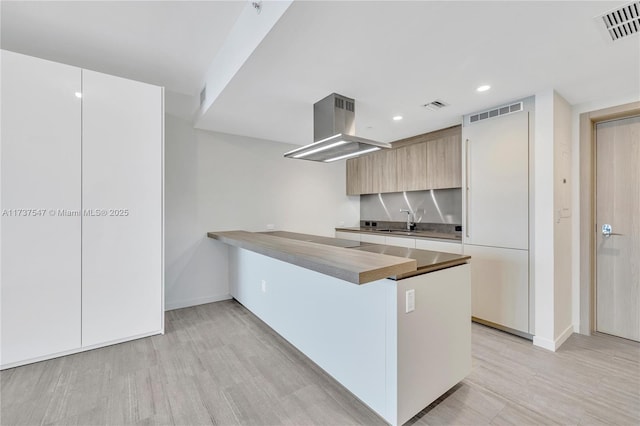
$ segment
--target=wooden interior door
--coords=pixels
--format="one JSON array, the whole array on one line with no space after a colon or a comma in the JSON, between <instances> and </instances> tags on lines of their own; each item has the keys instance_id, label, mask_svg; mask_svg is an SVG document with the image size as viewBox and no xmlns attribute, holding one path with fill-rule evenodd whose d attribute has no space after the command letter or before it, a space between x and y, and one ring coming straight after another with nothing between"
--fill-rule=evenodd
<instances>
[{"instance_id":1,"label":"wooden interior door","mask_svg":"<svg viewBox=\"0 0 640 426\"><path fill-rule=\"evenodd\" d=\"M634 340L640 342L640 116L598 123L596 127L596 320L596 331Z\"/></svg>"}]
</instances>

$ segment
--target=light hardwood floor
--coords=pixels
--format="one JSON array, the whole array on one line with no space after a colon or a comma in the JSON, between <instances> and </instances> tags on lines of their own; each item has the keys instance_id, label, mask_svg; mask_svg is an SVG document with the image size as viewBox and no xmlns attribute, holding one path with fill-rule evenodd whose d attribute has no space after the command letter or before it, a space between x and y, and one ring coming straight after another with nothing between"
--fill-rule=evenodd
<instances>
[{"instance_id":1,"label":"light hardwood floor","mask_svg":"<svg viewBox=\"0 0 640 426\"><path fill-rule=\"evenodd\" d=\"M0 425L28 424L88 425L92 424L263 425L312 425L385 424L380 418L234 300L167 312L166 334L0 372L1 388ZM529 341L473 323L473 371L467 378L407 423L415 425L549 424L594 425L607 424L640 425L640 344L603 335L589 337L575 334L555 353L534 347Z\"/></svg>"}]
</instances>

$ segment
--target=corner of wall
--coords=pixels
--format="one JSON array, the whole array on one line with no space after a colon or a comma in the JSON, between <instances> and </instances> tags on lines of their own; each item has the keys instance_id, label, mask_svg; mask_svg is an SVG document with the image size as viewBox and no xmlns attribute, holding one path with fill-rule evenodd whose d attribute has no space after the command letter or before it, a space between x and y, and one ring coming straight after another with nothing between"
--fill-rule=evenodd
<instances>
[{"instance_id":1,"label":"corner of wall","mask_svg":"<svg viewBox=\"0 0 640 426\"><path fill-rule=\"evenodd\" d=\"M571 108L568 102L554 91L553 119L554 143L554 261L554 338L560 336L566 331L567 327L572 327L572 267L571 263L572 243L572 167L571 155L572 135Z\"/></svg>"},{"instance_id":2,"label":"corner of wall","mask_svg":"<svg viewBox=\"0 0 640 426\"><path fill-rule=\"evenodd\" d=\"M574 325L570 324L567 328L554 339L552 340L544 337L536 336L533 337L533 343L534 345L553 352L556 352L569 337L575 332Z\"/></svg>"},{"instance_id":3,"label":"corner of wall","mask_svg":"<svg viewBox=\"0 0 640 426\"><path fill-rule=\"evenodd\" d=\"M562 342L568 329L573 330L571 260L572 201L571 120L571 108L568 102L552 89L547 89L536 94L535 105L534 172L534 195L535 205L533 218L534 234L534 257L535 333L534 344L554 351Z\"/></svg>"},{"instance_id":4,"label":"corner of wall","mask_svg":"<svg viewBox=\"0 0 640 426\"><path fill-rule=\"evenodd\" d=\"M534 166L533 170L534 192L533 196L535 205L532 219L534 228L533 254L534 264L530 266L534 272L535 281L533 282L535 302L534 306L535 330L534 344L547 348L554 339L554 242L553 234L554 226L554 176L551 172L554 168L554 122L553 118L554 98L554 91L550 89L536 93L535 104L534 141L533 139Z\"/></svg>"}]
</instances>

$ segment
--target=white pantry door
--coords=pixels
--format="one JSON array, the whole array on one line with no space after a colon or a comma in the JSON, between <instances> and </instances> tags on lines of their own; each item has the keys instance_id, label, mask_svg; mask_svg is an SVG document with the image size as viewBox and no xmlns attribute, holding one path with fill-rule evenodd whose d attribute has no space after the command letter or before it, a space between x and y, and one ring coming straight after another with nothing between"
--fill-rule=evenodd
<instances>
[{"instance_id":1,"label":"white pantry door","mask_svg":"<svg viewBox=\"0 0 640 426\"><path fill-rule=\"evenodd\" d=\"M466 172L466 216L464 234L464 244L528 250L529 222L529 119L528 112L519 112L509 115L489 119L464 127Z\"/></svg>"},{"instance_id":2,"label":"white pantry door","mask_svg":"<svg viewBox=\"0 0 640 426\"><path fill-rule=\"evenodd\" d=\"M161 332L163 323L162 290L162 205L163 99L162 88L100 73L83 70L83 180L82 184L83 208L88 214L83 215L82 304L82 330L83 346L102 344Z\"/></svg>"},{"instance_id":3,"label":"white pantry door","mask_svg":"<svg viewBox=\"0 0 640 426\"><path fill-rule=\"evenodd\" d=\"M596 126L596 201L596 327L597 331L633 340L640 341L640 116L600 123Z\"/></svg>"},{"instance_id":4,"label":"white pantry door","mask_svg":"<svg viewBox=\"0 0 640 426\"><path fill-rule=\"evenodd\" d=\"M80 344L80 244L81 170L80 166L81 140L81 99L76 96L81 90L81 69L3 50L1 64L2 108L1 125L1 279L0 284L1 318L0 364L4 366L79 348Z\"/></svg>"}]
</instances>

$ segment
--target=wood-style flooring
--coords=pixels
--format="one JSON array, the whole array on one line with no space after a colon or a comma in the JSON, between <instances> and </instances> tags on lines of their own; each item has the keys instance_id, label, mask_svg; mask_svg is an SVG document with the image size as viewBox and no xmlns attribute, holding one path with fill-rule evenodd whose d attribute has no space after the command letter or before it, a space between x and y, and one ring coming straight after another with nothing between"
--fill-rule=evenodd
<instances>
[{"instance_id":1,"label":"wood-style flooring","mask_svg":"<svg viewBox=\"0 0 640 426\"><path fill-rule=\"evenodd\" d=\"M234 300L166 312L166 334L7 370L1 372L0 425L128 425L133 424L156 425L317 425L377 425L385 422L283 339ZM473 323L472 336L473 371L468 377L407 423L414 425L531 425L554 424L577 425L640 425L640 344L603 335L587 336L574 334L555 354L536 347L529 341Z\"/></svg>"}]
</instances>

